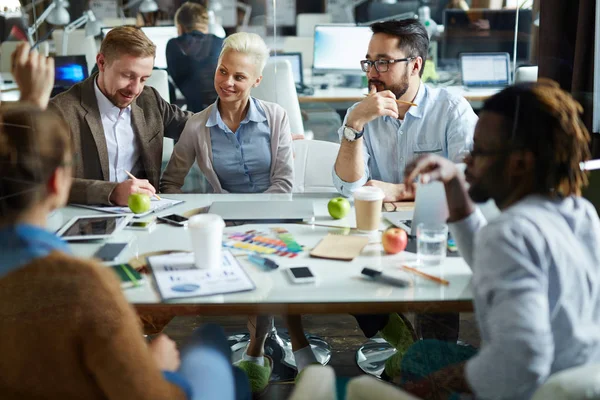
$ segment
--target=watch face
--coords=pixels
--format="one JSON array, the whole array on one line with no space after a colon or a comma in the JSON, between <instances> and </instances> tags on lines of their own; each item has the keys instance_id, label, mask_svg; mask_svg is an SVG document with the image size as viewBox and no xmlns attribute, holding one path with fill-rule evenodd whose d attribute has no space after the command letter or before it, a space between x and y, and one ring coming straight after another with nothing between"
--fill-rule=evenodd
<instances>
[{"instance_id":1,"label":"watch face","mask_svg":"<svg viewBox=\"0 0 600 400\"><path fill-rule=\"evenodd\" d=\"M345 138L350 141L354 141L356 138L356 133L351 129L347 127L344 127L343 133Z\"/></svg>"}]
</instances>

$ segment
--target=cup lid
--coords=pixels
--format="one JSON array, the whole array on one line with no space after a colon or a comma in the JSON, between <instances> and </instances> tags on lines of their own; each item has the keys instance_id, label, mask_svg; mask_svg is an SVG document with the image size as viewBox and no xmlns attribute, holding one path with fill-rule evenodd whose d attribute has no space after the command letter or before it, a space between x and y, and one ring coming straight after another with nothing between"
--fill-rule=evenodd
<instances>
[{"instance_id":1,"label":"cup lid","mask_svg":"<svg viewBox=\"0 0 600 400\"><path fill-rule=\"evenodd\" d=\"M370 201L374 201L381 200L386 196L382 189L376 187L370 186L364 186L357 189L353 192L353 197L355 200Z\"/></svg>"},{"instance_id":2,"label":"cup lid","mask_svg":"<svg viewBox=\"0 0 600 400\"><path fill-rule=\"evenodd\" d=\"M223 228L225 227L225 223L221 216L214 214L199 214L193 216L189 218L188 223L188 228L199 229L210 229Z\"/></svg>"}]
</instances>

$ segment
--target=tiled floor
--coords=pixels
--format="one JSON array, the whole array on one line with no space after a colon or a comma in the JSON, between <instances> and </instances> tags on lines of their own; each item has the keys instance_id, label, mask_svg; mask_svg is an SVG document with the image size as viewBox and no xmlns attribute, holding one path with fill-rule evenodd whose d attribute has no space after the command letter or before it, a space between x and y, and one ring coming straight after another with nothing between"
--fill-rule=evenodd
<instances>
[{"instance_id":1,"label":"tiled floor","mask_svg":"<svg viewBox=\"0 0 600 400\"><path fill-rule=\"evenodd\" d=\"M315 315L303 317L303 321L306 330L325 339L332 346L332 356L330 364L334 369L337 376L352 377L361 375L362 371L357 366L355 360L355 353L358 347L366 340L359 329L354 318L349 315ZM221 325L228 334L246 331L246 316L238 317L176 317L163 331L181 345L192 330L202 323L213 322ZM479 346L479 337L474 319L472 314L461 314L460 340L475 346ZM261 398L266 400L277 399L286 399L293 389L293 382L272 384ZM276 320L276 326L283 326L280 321Z\"/></svg>"}]
</instances>

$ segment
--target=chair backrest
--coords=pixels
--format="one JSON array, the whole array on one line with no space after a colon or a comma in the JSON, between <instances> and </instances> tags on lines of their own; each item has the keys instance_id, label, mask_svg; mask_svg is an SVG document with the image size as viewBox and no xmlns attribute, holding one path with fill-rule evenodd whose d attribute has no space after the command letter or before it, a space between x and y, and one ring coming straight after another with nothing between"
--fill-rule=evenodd
<instances>
[{"instance_id":1,"label":"chair backrest","mask_svg":"<svg viewBox=\"0 0 600 400\"><path fill-rule=\"evenodd\" d=\"M322 24L329 24L332 22L332 18L331 14L319 13L321 14L311 13L306 13L302 14L297 14L297 21L296 25L297 29L297 37L314 37L314 29L315 25Z\"/></svg>"},{"instance_id":2,"label":"chair backrest","mask_svg":"<svg viewBox=\"0 0 600 400\"><path fill-rule=\"evenodd\" d=\"M145 84L147 86L155 88L163 98L166 101L170 103L170 97L169 86L168 75L167 71L158 69L153 69L151 76L147 80Z\"/></svg>"},{"instance_id":3,"label":"chair backrest","mask_svg":"<svg viewBox=\"0 0 600 400\"><path fill-rule=\"evenodd\" d=\"M78 29L69 34L67 40L67 49L65 54L63 51L63 46L64 30L58 29L52 32L52 36L55 43L56 53L58 55L85 55L88 66L88 72L90 74L96 62L96 57L98 53L98 49L96 41L94 37L85 35L85 29Z\"/></svg>"},{"instance_id":4,"label":"chair backrest","mask_svg":"<svg viewBox=\"0 0 600 400\"><path fill-rule=\"evenodd\" d=\"M514 83L529 82L533 82L537 81L538 77L538 66L522 66L517 68L515 74Z\"/></svg>"},{"instance_id":5,"label":"chair backrest","mask_svg":"<svg viewBox=\"0 0 600 400\"><path fill-rule=\"evenodd\" d=\"M534 394L531 400L573 400L596 399L600 398L600 364L591 364L572 368L553 374Z\"/></svg>"},{"instance_id":6,"label":"chair backrest","mask_svg":"<svg viewBox=\"0 0 600 400\"><path fill-rule=\"evenodd\" d=\"M12 68L11 55L15 50L20 41L5 41L0 44L0 73L6 74L10 74ZM38 51L42 54L48 56L49 52L49 46L47 41L41 43L38 47Z\"/></svg>"},{"instance_id":7,"label":"chair backrest","mask_svg":"<svg viewBox=\"0 0 600 400\"><path fill-rule=\"evenodd\" d=\"M289 61L274 58L267 63L262 74L263 78L259 86L252 89L251 95L261 100L276 103L283 107L287 113L289 120L292 134L304 134L304 128L291 65Z\"/></svg>"},{"instance_id":8,"label":"chair backrest","mask_svg":"<svg viewBox=\"0 0 600 400\"><path fill-rule=\"evenodd\" d=\"M296 140L293 142L294 152L294 181L293 192L300 193L323 193L321 192L334 193L337 191L333 183L332 170L336 160L340 145L337 143L315 140Z\"/></svg>"},{"instance_id":9,"label":"chair backrest","mask_svg":"<svg viewBox=\"0 0 600 400\"><path fill-rule=\"evenodd\" d=\"M283 43L282 47L283 51L287 53L292 52L300 52L302 55L303 67L304 69L311 68L313 63L314 45L314 37L303 37L287 36L283 38Z\"/></svg>"}]
</instances>

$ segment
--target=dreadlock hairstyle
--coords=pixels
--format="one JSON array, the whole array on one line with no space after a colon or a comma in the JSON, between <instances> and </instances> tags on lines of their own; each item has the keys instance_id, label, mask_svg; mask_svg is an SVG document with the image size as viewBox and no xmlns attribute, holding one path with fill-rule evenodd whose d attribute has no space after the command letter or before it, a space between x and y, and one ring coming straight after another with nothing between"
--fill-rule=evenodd
<instances>
[{"instance_id":1,"label":"dreadlock hairstyle","mask_svg":"<svg viewBox=\"0 0 600 400\"><path fill-rule=\"evenodd\" d=\"M562 90L556 82L543 78L534 83L518 84L505 89L485 102L482 110L500 114L507 119L507 147L531 151L535 157L534 192L555 196L580 195L582 187L586 186L588 182L586 173L580 169L580 163L590 158L589 144L590 136L580 117L584 109L570 94Z\"/></svg>"},{"instance_id":2,"label":"dreadlock hairstyle","mask_svg":"<svg viewBox=\"0 0 600 400\"><path fill-rule=\"evenodd\" d=\"M69 152L71 148L69 136L69 128L62 118L49 111L43 111L32 105L22 103L4 107L0 116L0 220L13 220L41 200L46 194L46 184L56 169L71 159Z\"/></svg>"}]
</instances>

